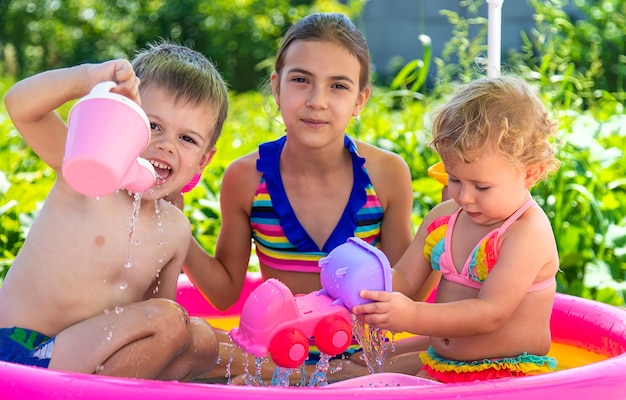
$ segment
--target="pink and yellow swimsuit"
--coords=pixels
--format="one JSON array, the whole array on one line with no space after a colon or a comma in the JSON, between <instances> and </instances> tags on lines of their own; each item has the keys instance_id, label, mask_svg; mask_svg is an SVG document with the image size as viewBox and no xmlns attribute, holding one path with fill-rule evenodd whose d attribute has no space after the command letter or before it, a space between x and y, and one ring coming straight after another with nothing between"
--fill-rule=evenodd
<instances>
[{"instance_id":1,"label":"pink and yellow swimsuit","mask_svg":"<svg viewBox=\"0 0 626 400\"><path fill-rule=\"evenodd\" d=\"M444 279L471 288L480 289L485 280L497 261L499 248L499 237L529 208L537 204L534 200L530 199L503 223L500 227L493 230L483 237L467 259L459 273L454 265L450 248L453 229L457 219L462 209L457 210L454 214L440 217L433 221L429 226L424 251L425 257L430 260L433 270L440 270ZM442 382L465 382L506 377L532 375L551 372L556 369L557 361L553 357L532 355L525 353L516 357L467 361L448 360L439 355L431 348L419 355L428 374ZM528 291L533 292L543 290L553 286L556 278L552 277L543 281L534 283Z\"/></svg>"}]
</instances>

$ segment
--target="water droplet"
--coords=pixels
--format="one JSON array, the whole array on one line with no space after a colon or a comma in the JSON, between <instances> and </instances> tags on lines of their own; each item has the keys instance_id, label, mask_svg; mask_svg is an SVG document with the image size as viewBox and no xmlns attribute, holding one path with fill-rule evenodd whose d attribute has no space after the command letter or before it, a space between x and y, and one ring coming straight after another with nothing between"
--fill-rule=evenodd
<instances>
[{"instance_id":1,"label":"water droplet","mask_svg":"<svg viewBox=\"0 0 626 400\"><path fill-rule=\"evenodd\" d=\"M117 314L121 314L119 313L123 312L123 307L120 306L116 306L115 309L115 313Z\"/></svg>"},{"instance_id":2,"label":"water droplet","mask_svg":"<svg viewBox=\"0 0 626 400\"><path fill-rule=\"evenodd\" d=\"M120 287L121 290L126 290L128 288L128 284L124 282L122 283L121 283L119 287Z\"/></svg>"}]
</instances>

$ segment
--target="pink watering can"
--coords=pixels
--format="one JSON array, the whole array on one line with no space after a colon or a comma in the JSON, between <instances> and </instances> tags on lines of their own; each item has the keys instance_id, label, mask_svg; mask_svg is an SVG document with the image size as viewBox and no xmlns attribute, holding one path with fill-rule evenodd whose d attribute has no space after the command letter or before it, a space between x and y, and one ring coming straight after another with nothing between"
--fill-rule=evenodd
<instances>
[{"instance_id":1,"label":"pink watering can","mask_svg":"<svg viewBox=\"0 0 626 400\"><path fill-rule=\"evenodd\" d=\"M347 242L337 247L326 258L320 259L322 290L303 295L294 295L283 283L275 279L268 279L251 293L244 304L241 314L240 327L231 329L230 336L238 346L257 357L264 357L270 354L277 366L288 368L294 368L302 364L308 356L309 338L313 339L320 352L333 356L340 354L345 351L351 342L352 334L350 312L352 306L369 301L359 297L360 289L391 291L391 275L389 262L384 254L379 250L358 238L350 238Z\"/></svg>"},{"instance_id":2,"label":"pink watering can","mask_svg":"<svg viewBox=\"0 0 626 400\"><path fill-rule=\"evenodd\" d=\"M74 105L69 114L67 143L62 168L63 177L72 188L85 195L95 197L109 195L120 189L126 189L132 192L142 193L152 187L156 179L154 167L146 160L139 157L150 141L150 124L145 113L137 103L122 95L109 92L117 83L110 81L97 84L88 95L82 98Z\"/></svg>"}]
</instances>

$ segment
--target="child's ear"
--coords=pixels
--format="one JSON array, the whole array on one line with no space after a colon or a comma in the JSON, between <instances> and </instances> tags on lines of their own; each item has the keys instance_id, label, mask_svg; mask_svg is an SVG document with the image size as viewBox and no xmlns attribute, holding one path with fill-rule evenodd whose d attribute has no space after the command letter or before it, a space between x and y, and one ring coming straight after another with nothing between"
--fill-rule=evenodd
<instances>
[{"instance_id":1,"label":"child's ear","mask_svg":"<svg viewBox=\"0 0 626 400\"><path fill-rule=\"evenodd\" d=\"M534 164L527 167L525 171L525 183L527 188L533 187L539 180L543 178L546 170L546 165L542 164Z\"/></svg>"},{"instance_id":2,"label":"child's ear","mask_svg":"<svg viewBox=\"0 0 626 400\"><path fill-rule=\"evenodd\" d=\"M275 71L273 71L270 76L270 85L272 90L272 94L279 109L280 107L280 75Z\"/></svg>"},{"instance_id":3,"label":"child's ear","mask_svg":"<svg viewBox=\"0 0 626 400\"><path fill-rule=\"evenodd\" d=\"M352 115L356 117L360 114L362 110L369 98L371 94L371 89L370 87L366 87L365 89L360 92L359 92L355 106L355 108Z\"/></svg>"},{"instance_id":4,"label":"child's ear","mask_svg":"<svg viewBox=\"0 0 626 400\"><path fill-rule=\"evenodd\" d=\"M197 169L196 173L201 174L206 166L210 163L215 154L217 150L216 146L213 146L213 147L203 154L198 165L198 169Z\"/></svg>"},{"instance_id":5,"label":"child's ear","mask_svg":"<svg viewBox=\"0 0 626 400\"><path fill-rule=\"evenodd\" d=\"M217 149L214 145L212 148L203 154L201 158L197 167L196 172L193 178L181 189L181 193L185 193L193 189L197 184L202 177L202 173L204 169L210 162L215 154ZM169 199L170 202L177 205L176 203L176 199Z\"/></svg>"}]
</instances>

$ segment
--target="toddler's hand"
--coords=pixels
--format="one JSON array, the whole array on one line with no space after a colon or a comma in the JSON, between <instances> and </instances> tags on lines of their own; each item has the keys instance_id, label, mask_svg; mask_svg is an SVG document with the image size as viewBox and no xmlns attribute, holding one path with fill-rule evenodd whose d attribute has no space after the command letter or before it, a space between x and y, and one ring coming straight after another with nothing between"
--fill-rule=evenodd
<instances>
[{"instance_id":1,"label":"toddler's hand","mask_svg":"<svg viewBox=\"0 0 626 400\"><path fill-rule=\"evenodd\" d=\"M406 330L406 319L409 315L409 311L414 304L413 300L398 292L374 291L362 290L360 294L362 298L372 300L374 302L358 305L353 308L352 312L357 315L357 319L368 324L384 329L387 329L393 332L400 332Z\"/></svg>"}]
</instances>

